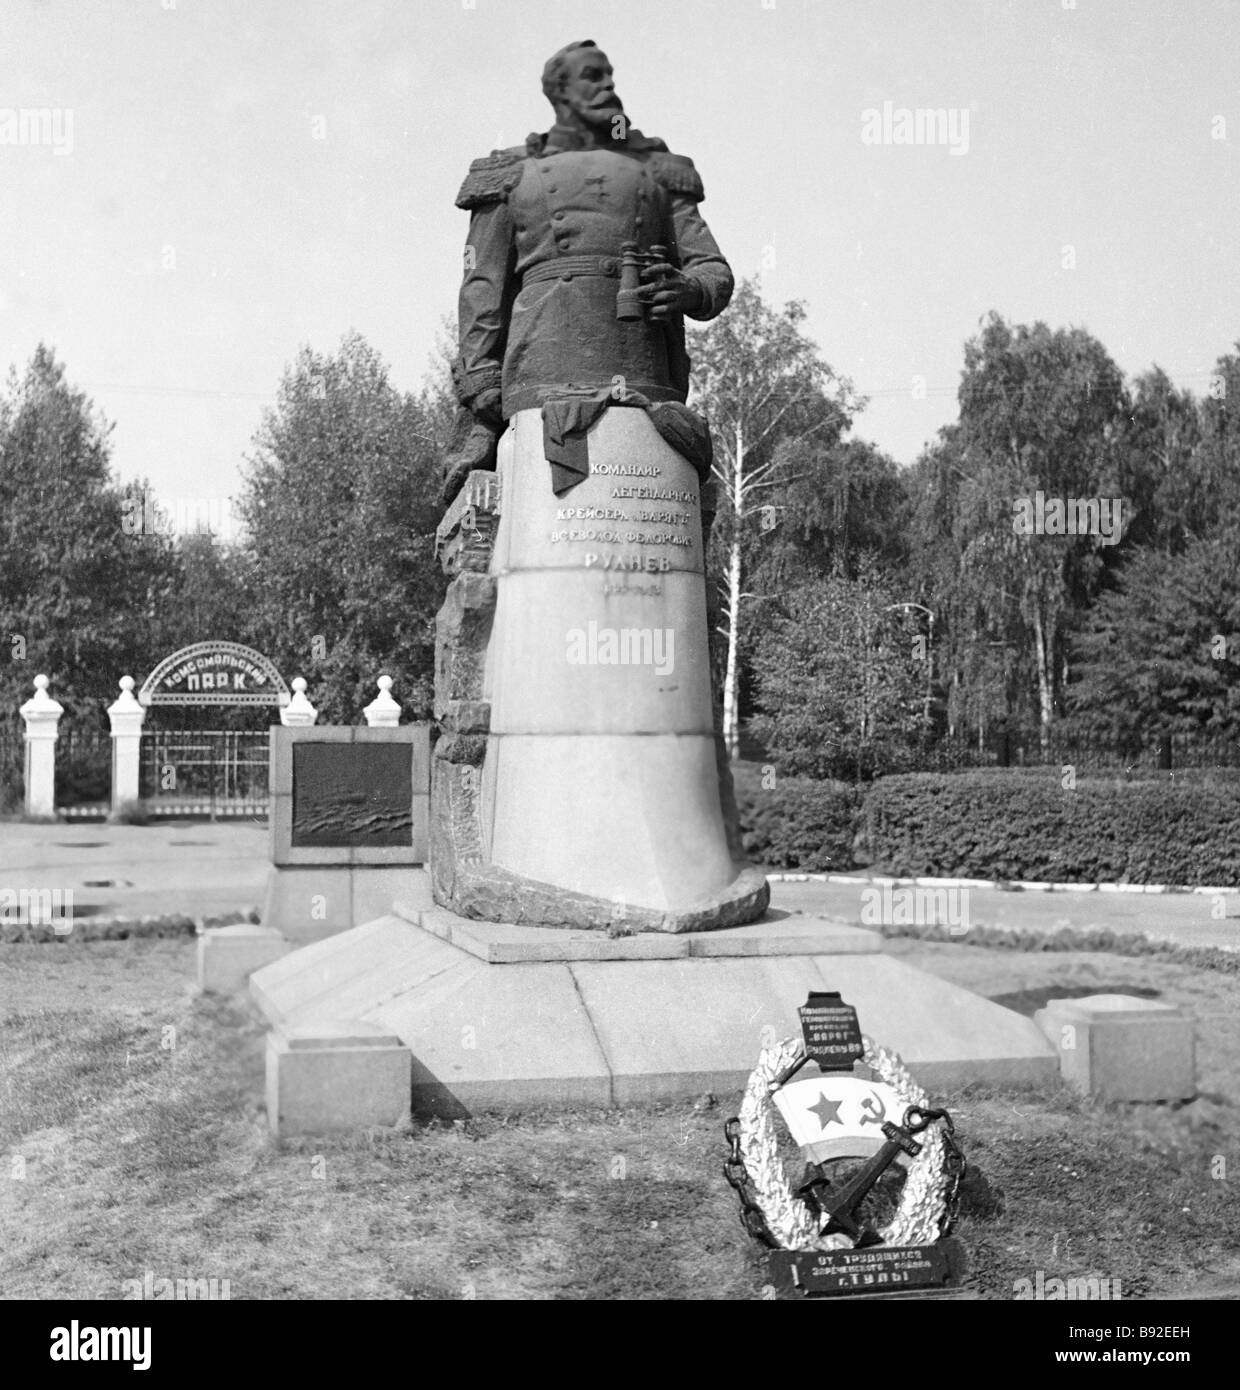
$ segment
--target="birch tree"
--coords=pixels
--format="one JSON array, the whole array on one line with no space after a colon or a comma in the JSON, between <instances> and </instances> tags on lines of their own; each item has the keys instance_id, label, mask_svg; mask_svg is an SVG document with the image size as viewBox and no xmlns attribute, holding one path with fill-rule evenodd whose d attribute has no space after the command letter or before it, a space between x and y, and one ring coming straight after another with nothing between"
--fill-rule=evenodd
<instances>
[{"instance_id":1,"label":"birch tree","mask_svg":"<svg viewBox=\"0 0 1240 1390\"><path fill-rule=\"evenodd\" d=\"M716 577L719 615L718 631L725 644L722 701L723 734L730 758L737 758L739 746L739 690L742 605L755 596L745 590L746 559L771 512L777 492L795 478L795 464L780 446L795 440L813 440L827 446L837 442L862 404L848 379L837 376L801 328L807 313L802 302L791 301L778 311L764 303L754 279L742 281L728 311L692 337L693 387L690 403L709 418L714 444L713 474L718 512L708 555L708 572Z\"/></svg>"},{"instance_id":2,"label":"birch tree","mask_svg":"<svg viewBox=\"0 0 1240 1390\"><path fill-rule=\"evenodd\" d=\"M924 662L915 658L918 622L900 601L900 593L872 555L862 555L854 578L846 575L842 563L834 574L794 589L783 598L784 615L774 616L758 641L758 712L751 724L782 772L819 778L866 779L903 769L912 760L918 740L924 733Z\"/></svg>"},{"instance_id":3,"label":"birch tree","mask_svg":"<svg viewBox=\"0 0 1240 1390\"><path fill-rule=\"evenodd\" d=\"M1062 507L1070 500L1121 502L1121 526L1131 518L1131 497L1123 497L1118 459L1127 401L1122 375L1099 342L1082 329L1050 329L1046 324L1010 325L992 313L965 347L958 423L945 429L909 479L920 493L914 525L918 563L934 576L934 606L947 619L939 628L948 638L954 672L966 674L975 689L965 692L981 737L982 720L990 715L984 646L1003 648L1005 669L1029 685L1017 704L1030 707L1045 754L1066 674L1068 639L1101 588L1112 547L1104 536L1035 525L1034 534L1016 525L1016 506L1031 510L1037 493ZM1014 696L1004 677L1004 702Z\"/></svg>"}]
</instances>

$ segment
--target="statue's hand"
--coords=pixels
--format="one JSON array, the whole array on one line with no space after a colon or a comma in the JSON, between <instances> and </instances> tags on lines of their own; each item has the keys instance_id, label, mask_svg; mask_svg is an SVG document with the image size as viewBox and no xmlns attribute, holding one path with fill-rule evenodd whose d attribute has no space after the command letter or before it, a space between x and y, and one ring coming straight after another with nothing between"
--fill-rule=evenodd
<instances>
[{"instance_id":1,"label":"statue's hand","mask_svg":"<svg viewBox=\"0 0 1240 1390\"><path fill-rule=\"evenodd\" d=\"M648 318L655 321L667 321L673 314L691 312L701 307L704 293L697 281L687 276L668 262L659 261L644 267L641 273L645 283L641 288L641 297L647 309Z\"/></svg>"},{"instance_id":2,"label":"statue's hand","mask_svg":"<svg viewBox=\"0 0 1240 1390\"><path fill-rule=\"evenodd\" d=\"M470 408L475 417L487 425L502 428L504 422L502 412L502 393L500 389L492 387L480 391L470 404Z\"/></svg>"}]
</instances>

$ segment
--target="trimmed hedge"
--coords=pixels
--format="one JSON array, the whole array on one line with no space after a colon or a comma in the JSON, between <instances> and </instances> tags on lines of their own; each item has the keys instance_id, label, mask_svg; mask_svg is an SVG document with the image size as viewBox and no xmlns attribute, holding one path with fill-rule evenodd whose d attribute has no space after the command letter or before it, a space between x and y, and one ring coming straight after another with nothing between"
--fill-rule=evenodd
<instances>
[{"instance_id":1,"label":"trimmed hedge","mask_svg":"<svg viewBox=\"0 0 1240 1390\"><path fill-rule=\"evenodd\" d=\"M1009 777L1000 772L911 774L881 779L872 786L864 801L862 840L875 868L895 874L1077 882L1161 883L1186 886L1240 883L1240 787L1222 782L1185 786L1166 781L1130 782L1121 779L1080 779L1074 790L1064 790L1057 778Z\"/></svg>"},{"instance_id":2,"label":"trimmed hedge","mask_svg":"<svg viewBox=\"0 0 1240 1390\"><path fill-rule=\"evenodd\" d=\"M734 783L744 849L753 860L771 867L812 871L846 871L853 866L853 843L859 824L861 797L859 790L845 783L779 775L771 788L763 788L761 775L755 768L734 768Z\"/></svg>"},{"instance_id":3,"label":"trimmed hedge","mask_svg":"<svg viewBox=\"0 0 1240 1390\"><path fill-rule=\"evenodd\" d=\"M763 788L758 768L743 767L735 771L736 795L745 849L754 859L772 868L845 872L862 866L898 876L934 876L1026 881L1153 883L1188 886L1240 884L1240 783L1232 779L1131 781L1120 778L1079 778L1074 790L1063 790L1057 770L1000 770L891 775L861 790L842 783L778 776L773 787Z\"/></svg>"}]
</instances>

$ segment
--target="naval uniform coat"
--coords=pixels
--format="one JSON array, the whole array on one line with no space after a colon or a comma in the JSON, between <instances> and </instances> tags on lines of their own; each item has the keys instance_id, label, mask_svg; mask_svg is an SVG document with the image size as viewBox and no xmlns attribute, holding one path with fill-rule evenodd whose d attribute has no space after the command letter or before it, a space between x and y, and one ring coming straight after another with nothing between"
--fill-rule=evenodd
<instances>
[{"instance_id":1,"label":"naval uniform coat","mask_svg":"<svg viewBox=\"0 0 1240 1390\"><path fill-rule=\"evenodd\" d=\"M616 378L653 402L686 400L689 368L681 315L664 322L615 318L622 242L634 241L643 252L658 244L668 248L668 260L699 284L702 302L690 317L710 321L726 307L733 289L733 276L697 207L704 193L693 162L634 130L610 147L584 148L576 131L557 126L547 135L532 135L525 145L474 161L456 203L472 213L459 304L460 357L456 383L466 405L484 388L502 386L504 418L573 390L612 388Z\"/></svg>"}]
</instances>

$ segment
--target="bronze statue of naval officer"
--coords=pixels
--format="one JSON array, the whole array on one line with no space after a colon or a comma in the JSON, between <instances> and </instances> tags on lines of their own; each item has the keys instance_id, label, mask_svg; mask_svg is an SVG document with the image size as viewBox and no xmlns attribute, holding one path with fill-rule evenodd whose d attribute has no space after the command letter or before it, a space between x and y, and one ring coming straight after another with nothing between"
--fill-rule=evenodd
<instances>
[{"instance_id":1,"label":"bronze statue of naval officer","mask_svg":"<svg viewBox=\"0 0 1240 1390\"><path fill-rule=\"evenodd\" d=\"M612 68L593 40L565 46L546 63L541 84L557 115L551 131L473 162L456 201L471 214L459 304L460 355L453 374L462 411L446 463L445 502L451 500L472 468L494 468L495 441L509 418L523 409L593 398L601 411L608 403L639 404L680 403L677 411L651 411L659 431L700 466L710 449L704 425L682 408L690 385L682 316L708 321L725 309L733 290L733 276L698 209L704 189L692 161L630 126L614 87ZM580 408L557 420L544 411L549 440L570 431L579 436L592 417Z\"/></svg>"}]
</instances>

